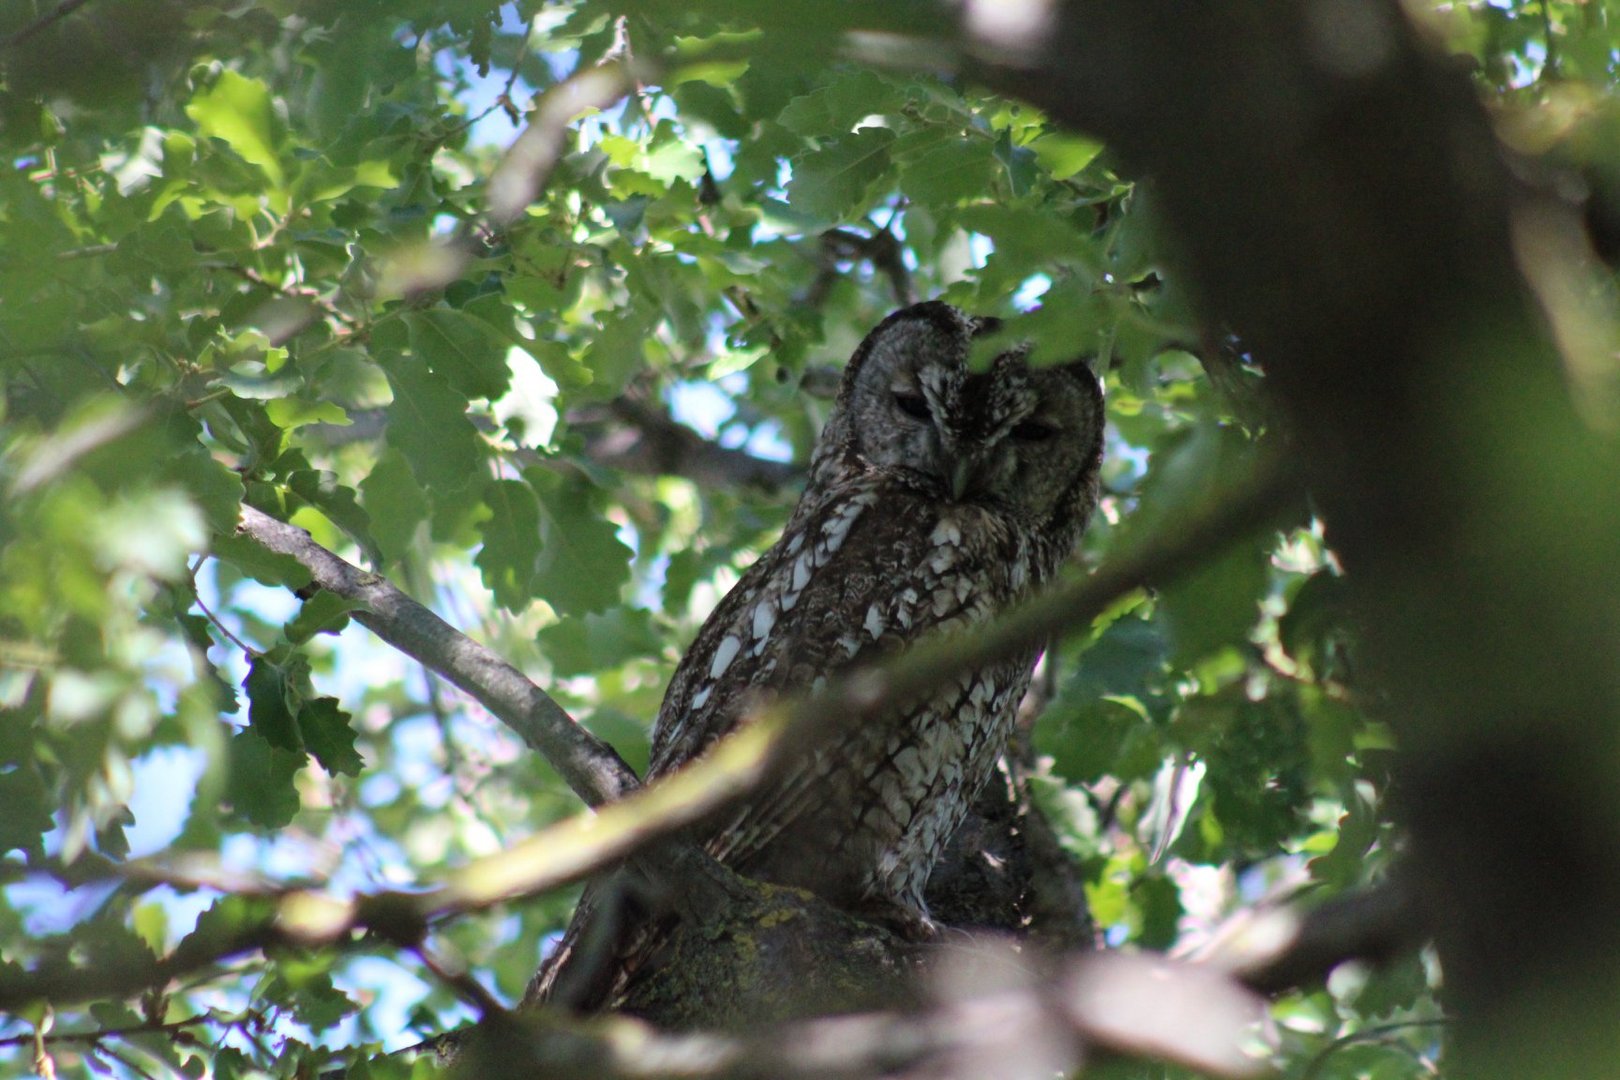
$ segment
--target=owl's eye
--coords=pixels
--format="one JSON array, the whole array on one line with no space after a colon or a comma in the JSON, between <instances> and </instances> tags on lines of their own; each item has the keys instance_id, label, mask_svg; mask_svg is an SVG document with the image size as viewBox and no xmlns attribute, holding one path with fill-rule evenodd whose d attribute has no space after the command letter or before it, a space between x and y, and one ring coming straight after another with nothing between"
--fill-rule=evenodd
<instances>
[{"instance_id":1,"label":"owl's eye","mask_svg":"<svg viewBox=\"0 0 1620 1080\"><path fill-rule=\"evenodd\" d=\"M1038 421L1028 420L1015 425L1011 430L1010 434L1014 439L1024 442L1039 442L1049 440L1057 434L1058 430L1055 426Z\"/></svg>"},{"instance_id":2,"label":"owl's eye","mask_svg":"<svg viewBox=\"0 0 1620 1080\"><path fill-rule=\"evenodd\" d=\"M922 395L900 392L895 392L894 397L894 402L901 412L916 419L925 420L930 419L930 413L926 399Z\"/></svg>"}]
</instances>

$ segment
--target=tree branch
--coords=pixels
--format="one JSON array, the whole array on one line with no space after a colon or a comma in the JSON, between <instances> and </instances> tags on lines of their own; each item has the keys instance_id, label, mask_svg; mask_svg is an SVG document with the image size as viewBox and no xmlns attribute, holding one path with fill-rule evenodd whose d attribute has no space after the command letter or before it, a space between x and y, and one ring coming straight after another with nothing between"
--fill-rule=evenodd
<instances>
[{"instance_id":1,"label":"tree branch","mask_svg":"<svg viewBox=\"0 0 1620 1080\"><path fill-rule=\"evenodd\" d=\"M680 476L706 488L751 487L774 492L801 479L803 470L793 463L764 460L741 450L723 447L671 419L664 411L622 395L607 405L607 413L624 426L587 437L586 452L597 463L635 473Z\"/></svg>"},{"instance_id":2,"label":"tree branch","mask_svg":"<svg viewBox=\"0 0 1620 1080\"><path fill-rule=\"evenodd\" d=\"M487 181L487 211L490 222L498 229L508 227L520 217L543 188L561 157L569 125L584 112L608 107L631 90L635 83L627 59L609 61L576 73L547 91L538 101L527 124Z\"/></svg>"},{"instance_id":3,"label":"tree branch","mask_svg":"<svg viewBox=\"0 0 1620 1080\"><path fill-rule=\"evenodd\" d=\"M1098 1050L1169 1060L1217 1077L1250 1077L1265 1072L1264 1063L1244 1050L1250 1031L1264 1014L1264 1001L1228 977L1211 969L1145 955L1091 954L1069 957L1034 972L1008 951L992 947L959 949L943 971L932 1002L918 1010L863 1013L787 1023L741 1035L716 1033L669 1034L624 1017L577 1018L551 1010L538 1010L476 1029L465 1041L457 1060L462 1075L483 1077L634 1078L736 1078L999 1077L1028 1078L1070 1074Z\"/></svg>"},{"instance_id":4,"label":"tree branch","mask_svg":"<svg viewBox=\"0 0 1620 1080\"><path fill-rule=\"evenodd\" d=\"M675 421L663 409L622 396L609 403L570 411L568 422L585 433L585 455L597 464L635 474L679 476L705 488L753 487L770 493L788 487L802 479L804 468L794 463L768 460L739 449L724 447ZM386 430L387 409L366 409L348 413L348 424L317 423L302 429L323 447L333 448L381 438ZM555 470L570 468L557 459L544 457L524 447L516 451L519 460ZM487 433L496 427L487 417L471 416L474 426Z\"/></svg>"},{"instance_id":5,"label":"tree branch","mask_svg":"<svg viewBox=\"0 0 1620 1080\"><path fill-rule=\"evenodd\" d=\"M1390 877L1369 888L1336 896L1314 907L1283 906L1267 910L1241 912L1216 931L1214 939L1187 957L1231 972L1245 985L1261 994L1274 995L1321 982L1341 963L1358 960L1379 964L1417 947L1429 938L1431 931L1422 918L1402 877Z\"/></svg>"},{"instance_id":6,"label":"tree branch","mask_svg":"<svg viewBox=\"0 0 1620 1080\"><path fill-rule=\"evenodd\" d=\"M583 728L547 694L490 650L466 637L381 577L362 571L315 543L308 533L244 504L239 531L269 550L296 558L320 587L360 606L352 617L383 639L473 697L541 754L589 806L599 806L620 797L639 786L634 773L612 748Z\"/></svg>"}]
</instances>

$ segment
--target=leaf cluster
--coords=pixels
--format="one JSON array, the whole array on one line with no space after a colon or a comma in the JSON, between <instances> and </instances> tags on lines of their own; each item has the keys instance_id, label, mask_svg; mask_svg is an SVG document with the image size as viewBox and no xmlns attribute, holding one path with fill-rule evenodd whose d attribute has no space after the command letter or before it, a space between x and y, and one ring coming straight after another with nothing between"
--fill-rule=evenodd
<instances>
[{"instance_id":1,"label":"leaf cluster","mask_svg":"<svg viewBox=\"0 0 1620 1080\"><path fill-rule=\"evenodd\" d=\"M343 891L423 879L504 846L575 808L567 789L479 710L365 635L300 566L235 534L243 503L307 528L317 541L393 581L525 670L639 768L668 669L707 611L783 526L793 493L631 468L611 447L637 433L616 404L655 409L738 454L803 463L825 412L826 385L865 330L901 302L930 296L1012 320L1041 363L1086 356L1106 380L1110 424L1105 498L1083 561L1131 550L1225 478L1252 467L1269 430L1256 397L1264 363L1197 316L1151 199L1105 147L947 71L962 58L948 19L931 3L872 5L442 0L237 3L105 0L79 6L14 3L0 18L0 700L0 955L8 970L158 957L253 911L254 897L221 884L242 870ZM1291 531L1250 536L1170 590L1135 594L1048 656L1052 701L1036 728L1043 806L1081 867L1093 915L1112 945L1158 948L1210 938L1235 911L1260 899L1317 901L1380 877L1400 842L1388 815L1390 739L1357 676L1354 624L1322 529L1303 517ZM219 966L130 1002L58 1009L46 1045L60 1072L292 1075L345 1060L361 1075L404 1075L410 1067L378 1054L467 1015L453 988L411 956L361 942L354 950L271 954L252 967ZM1513 140L1615 191L1614 29L1598 3L1437 4L1435 32L1475 65ZM1415 960L1280 1002L1277 1061L1290 1076L1418 1076L1437 1043L1431 973ZM640 73L622 100L571 119L535 202L499 229L487 218L488 180L532 105L596 64L622 61ZM440 928L437 937L504 998L517 997L570 898L551 897ZM213 888L84 887L85 871L156 851L215 867ZM44 1009L0 1025L0 1059L22 1063Z\"/></svg>"}]
</instances>

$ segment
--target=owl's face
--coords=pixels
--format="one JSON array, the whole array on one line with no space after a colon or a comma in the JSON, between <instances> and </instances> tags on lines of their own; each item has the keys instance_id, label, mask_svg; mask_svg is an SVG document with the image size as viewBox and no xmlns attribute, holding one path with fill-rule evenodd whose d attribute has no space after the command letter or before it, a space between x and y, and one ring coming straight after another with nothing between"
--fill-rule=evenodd
<instances>
[{"instance_id":1,"label":"owl's face","mask_svg":"<svg viewBox=\"0 0 1620 1080\"><path fill-rule=\"evenodd\" d=\"M971 337L994 326L937 301L910 306L888 318L866 338L852 359L824 437L867 468L882 471L941 500L982 505L1043 528L1061 526L1065 517L1088 514L1095 499L1103 423L1102 400L1097 381L1083 363L1040 369L1029 369L1018 350L1002 354L986 372L971 372L966 365Z\"/></svg>"}]
</instances>

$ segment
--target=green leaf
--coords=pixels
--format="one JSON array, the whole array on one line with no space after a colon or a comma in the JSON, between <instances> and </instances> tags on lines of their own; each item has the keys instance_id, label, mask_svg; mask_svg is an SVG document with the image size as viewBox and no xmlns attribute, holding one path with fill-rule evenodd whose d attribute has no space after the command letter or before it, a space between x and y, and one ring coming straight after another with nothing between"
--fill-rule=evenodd
<instances>
[{"instance_id":1,"label":"green leaf","mask_svg":"<svg viewBox=\"0 0 1620 1080\"><path fill-rule=\"evenodd\" d=\"M899 188L909 199L932 207L949 208L968 200L981 199L991 190L995 164L990 143L986 140L963 135L945 128L933 128L911 133L896 140L890 152L899 166Z\"/></svg>"},{"instance_id":2,"label":"green leaf","mask_svg":"<svg viewBox=\"0 0 1620 1080\"><path fill-rule=\"evenodd\" d=\"M406 313L404 318L412 351L427 363L433 372L446 378L455 390L467 398L497 399L505 393L510 383L510 373L507 363L508 344L497 337L488 324L461 311L448 308L430 308Z\"/></svg>"},{"instance_id":3,"label":"green leaf","mask_svg":"<svg viewBox=\"0 0 1620 1080\"><path fill-rule=\"evenodd\" d=\"M293 673L287 665L279 664L264 654L251 658L249 671L243 682L250 703L249 714L250 730L258 734L271 746L302 755L304 749L294 713L298 697Z\"/></svg>"},{"instance_id":4,"label":"green leaf","mask_svg":"<svg viewBox=\"0 0 1620 1080\"><path fill-rule=\"evenodd\" d=\"M200 913L192 931L183 937L177 949L181 952L194 951L202 956L214 953L229 943L247 943L258 935L260 928L269 925L276 912L276 899L268 896L229 895L220 898Z\"/></svg>"},{"instance_id":5,"label":"green leaf","mask_svg":"<svg viewBox=\"0 0 1620 1080\"><path fill-rule=\"evenodd\" d=\"M261 168L274 187L282 187L283 173L277 148L280 141L278 125L268 87L258 79L248 78L228 68L221 71L213 85L198 92L187 105L185 110L204 136L220 139L232 148L241 158Z\"/></svg>"},{"instance_id":6,"label":"green leaf","mask_svg":"<svg viewBox=\"0 0 1620 1080\"><path fill-rule=\"evenodd\" d=\"M280 829L290 823L300 807L300 798L294 782L295 776L307 759L305 754L272 746L258 731L250 729L233 736L229 744L230 771L225 796L235 814L255 826L265 829Z\"/></svg>"},{"instance_id":7,"label":"green leaf","mask_svg":"<svg viewBox=\"0 0 1620 1080\"><path fill-rule=\"evenodd\" d=\"M367 558L375 562L380 560L380 553L371 532L370 515L358 504L356 490L341 483L335 473L323 470L299 469L288 474L287 483L293 493L316 508L360 545Z\"/></svg>"},{"instance_id":8,"label":"green leaf","mask_svg":"<svg viewBox=\"0 0 1620 1080\"><path fill-rule=\"evenodd\" d=\"M42 836L54 828L53 802L38 771L31 762L25 762L0 773L0 854L19 849L32 857L43 857Z\"/></svg>"},{"instance_id":9,"label":"green leaf","mask_svg":"<svg viewBox=\"0 0 1620 1080\"><path fill-rule=\"evenodd\" d=\"M287 431L301 426L317 423L348 425L350 421L345 411L335 403L324 401L310 401L295 397L269 399L265 404L266 413L272 422Z\"/></svg>"},{"instance_id":10,"label":"green leaf","mask_svg":"<svg viewBox=\"0 0 1620 1080\"><path fill-rule=\"evenodd\" d=\"M1088 246L1086 240L1068 220L1047 210L1019 206L980 204L962 209L955 217L959 224L994 241L998 255L1032 272L1049 266L1052 261L1074 256Z\"/></svg>"},{"instance_id":11,"label":"green leaf","mask_svg":"<svg viewBox=\"0 0 1620 1080\"><path fill-rule=\"evenodd\" d=\"M544 655L550 660L554 674L560 677L583 675L620 666L631 658L656 657L662 649L662 638L652 623L651 613L641 609L614 607L602 614L590 613L580 618L565 619L537 633L537 641Z\"/></svg>"},{"instance_id":12,"label":"green leaf","mask_svg":"<svg viewBox=\"0 0 1620 1080\"><path fill-rule=\"evenodd\" d=\"M200 447L195 446L172 456L165 462L160 475L184 488L204 514L209 528L219 534L234 532L238 522L244 487L239 476Z\"/></svg>"},{"instance_id":13,"label":"green leaf","mask_svg":"<svg viewBox=\"0 0 1620 1080\"><path fill-rule=\"evenodd\" d=\"M520 337L516 343L538 363L544 374L564 390L579 389L589 386L594 379L591 367L575 358L563 344L554 341L525 339Z\"/></svg>"},{"instance_id":14,"label":"green leaf","mask_svg":"<svg viewBox=\"0 0 1620 1080\"><path fill-rule=\"evenodd\" d=\"M213 625L207 618L201 615L179 612L174 616L184 638L196 652L194 661L201 666L201 674L213 696L214 702L221 713L234 713L239 707L239 699L234 686L225 680L219 669L208 657L208 653L215 645Z\"/></svg>"},{"instance_id":15,"label":"green leaf","mask_svg":"<svg viewBox=\"0 0 1620 1080\"><path fill-rule=\"evenodd\" d=\"M492 480L485 485L482 499L492 514L478 525L483 545L474 559L485 585L494 595L498 603L514 612L520 611L534 599L534 584L541 543L540 501L527 483L515 480Z\"/></svg>"},{"instance_id":16,"label":"green leaf","mask_svg":"<svg viewBox=\"0 0 1620 1080\"><path fill-rule=\"evenodd\" d=\"M849 133L859 121L873 115L888 113L898 109L904 102L903 92L887 79L867 69L847 69L828 84L792 99L776 119L781 125L802 136L816 138Z\"/></svg>"},{"instance_id":17,"label":"green leaf","mask_svg":"<svg viewBox=\"0 0 1620 1080\"><path fill-rule=\"evenodd\" d=\"M1130 896L1135 905L1140 922L1135 943L1143 949L1167 950L1177 940L1179 920L1184 912L1180 899L1179 889L1175 882L1162 874L1153 874L1139 879L1130 890Z\"/></svg>"},{"instance_id":18,"label":"green leaf","mask_svg":"<svg viewBox=\"0 0 1620 1080\"><path fill-rule=\"evenodd\" d=\"M1162 744L1144 709L1134 698L1102 698L1069 707L1057 707L1036 727L1036 749L1052 756L1055 770L1070 781L1090 783L1109 775L1123 781L1150 777L1162 760Z\"/></svg>"},{"instance_id":19,"label":"green leaf","mask_svg":"<svg viewBox=\"0 0 1620 1080\"><path fill-rule=\"evenodd\" d=\"M893 132L880 128L864 128L831 142L796 159L793 164L793 175L787 186L788 201L794 210L824 221L841 221L852 215L865 200L868 191L891 167L889 149L895 140Z\"/></svg>"},{"instance_id":20,"label":"green leaf","mask_svg":"<svg viewBox=\"0 0 1620 1080\"><path fill-rule=\"evenodd\" d=\"M601 610L618 602L622 588L629 578L631 550L618 539L616 526L604 518L592 501L589 486L531 468L523 474L539 496L542 526L540 554L535 567L535 592L560 614L575 615Z\"/></svg>"},{"instance_id":21,"label":"green leaf","mask_svg":"<svg viewBox=\"0 0 1620 1080\"><path fill-rule=\"evenodd\" d=\"M284 633L288 641L294 644L302 644L320 633L337 633L346 627L349 621L348 614L360 605L322 588L303 601L298 614L284 625Z\"/></svg>"},{"instance_id":22,"label":"green leaf","mask_svg":"<svg viewBox=\"0 0 1620 1080\"><path fill-rule=\"evenodd\" d=\"M633 374L643 366L646 329L646 322L634 307L625 307L602 320L585 351L584 365L590 374L590 380L580 396L595 400L606 400L621 392Z\"/></svg>"},{"instance_id":23,"label":"green leaf","mask_svg":"<svg viewBox=\"0 0 1620 1080\"><path fill-rule=\"evenodd\" d=\"M1204 560L1196 570L1183 576L1161 593L1160 606L1173 646L1171 660L1177 666L1188 667L1204 656L1224 646L1244 646L1259 617L1259 603L1266 591L1269 559L1269 543L1258 537L1232 545L1223 553Z\"/></svg>"},{"instance_id":24,"label":"green leaf","mask_svg":"<svg viewBox=\"0 0 1620 1080\"><path fill-rule=\"evenodd\" d=\"M330 774L359 775L364 764L355 747L356 734L350 724L351 716L341 708L337 698L322 696L306 702L298 712L297 723L303 744L321 766Z\"/></svg>"},{"instance_id":25,"label":"green leaf","mask_svg":"<svg viewBox=\"0 0 1620 1080\"><path fill-rule=\"evenodd\" d=\"M397 562L405 555L419 528L428 517L430 504L404 456L395 449L386 449L360 485L360 499L371 523L371 534L386 562Z\"/></svg>"},{"instance_id":26,"label":"green leaf","mask_svg":"<svg viewBox=\"0 0 1620 1080\"><path fill-rule=\"evenodd\" d=\"M346 995L335 988L325 963L287 956L281 961L260 986L259 993L264 1000L289 1011L293 1017L316 1033L327 1030L358 1009L355 1003Z\"/></svg>"},{"instance_id":27,"label":"green leaf","mask_svg":"<svg viewBox=\"0 0 1620 1080\"><path fill-rule=\"evenodd\" d=\"M262 584L285 587L296 590L306 588L312 581L309 571L290 556L269 551L253 540L231 534L216 534L210 542L210 554L229 563Z\"/></svg>"},{"instance_id":28,"label":"green leaf","mask_svg":"<svg viewBox=\"0 0 1620 1080\"><path fill-rule=\"evenodd\" d=\"M1094 140L1064 133L1050 133L1042 136L1029 145L1037 160L1054 180L1067 179L1085 168L1102 150L1103 144Z\"/></svg>"},{"instance_id":29,"label":"green leaf","mask_svg":"<svg viewBox=\"0 0 1620 1080\"><path fill-rule=\"evenodd\" d=\"M403 454L418 482L430 489L455 493L477 477L484 450L466 413L467 399L453 388L445 377L429 370L421 359L408 357L391 362L385 368L395 399L388 409L387 442Z\"/></svg>"}]
</instances>

